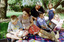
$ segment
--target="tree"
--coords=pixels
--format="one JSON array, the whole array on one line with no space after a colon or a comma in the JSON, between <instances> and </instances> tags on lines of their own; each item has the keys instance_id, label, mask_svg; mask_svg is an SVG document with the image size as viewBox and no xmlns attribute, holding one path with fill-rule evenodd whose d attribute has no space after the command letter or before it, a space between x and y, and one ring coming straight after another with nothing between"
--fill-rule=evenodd
<instances>
[{"instance_id":1,"label":"tree","mask_svg":"<svg viewBox=\"0 0 64 42\"><path fill-rule=\"evenodd\" d=\"M55 9L60 5L62 0L59 0L55 6L54 7Z\"/></svg>"},{"instance_id":2,"label":"tree","mask_svg":"<svg viewBox=\"0 0 64 42\"><path fill-rule=\"evenodd\" d=\"M1 0L0 3L0 18L6 18L6 14L7 6L7 0Z\"/></svg>"},{"instance_id":3,"label":"tree","mask_svg":"<svg viewBox=\"0 0 64 42\"><path fill-rule=\"evenodd\" d=\"M47 0L42 0L43 6L44 4L45 9L47 9Z\"/></svg>"}]
</instances>

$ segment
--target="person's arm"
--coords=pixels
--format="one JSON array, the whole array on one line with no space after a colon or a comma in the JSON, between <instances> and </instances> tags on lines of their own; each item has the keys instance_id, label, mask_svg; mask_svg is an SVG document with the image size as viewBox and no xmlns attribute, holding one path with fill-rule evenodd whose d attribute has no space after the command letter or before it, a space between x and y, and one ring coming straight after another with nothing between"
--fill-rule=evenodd
<instances>
[{"instance_id":1,"label":"person's arm","mask_svg":"<svg viewBox=\"0 0 64 42\"><path fill-rule=\"evenodd\" d=\"M42 25L40 26L45 29L46 29L46 27Z\"/></svg>"},{"instance_id":2,"label":"person's arm","mask_svg":"<svg viewBox=\"0 0 64 42\"><path fill-rule=\"evenodd\" d=\"M33 25L33 20L32 18L30 22L32 23L26 28L29 29L29 27Z\"/></svg>"},{"instance_id":3,"label":"person's arm","mask_svg":"<svg viewBox=\"0 0 64 42\"><path fill-rule=\"evenodd\" d=\"M33 19L31 19L31 23L29 27L33 25Z\"/></svg>"},{"instance_id":4,"label":"person's arm","mask_svg":"<svg viewBox=\"0 0 64 42\"><path fill-rule=\"evenodd\" d=\"M37 21L41 27L46 29L46 27L45 27L43 22L45 22L40 20L40 22L38 19Z\"/></svg>"},{"instance_id":5,"label":"person's arm","mask_svg":"<svg viewBox=\"0 0 64 42\"><path fill-rule=\"evenodd\" d=\"M55 11L52 12L55 13Z\"/></svg>"},{"instance_id":6,"label":"person's arm","mask_svg":"<svg viewBox=\"0 0 64 42\"><path fill-rule=\"evenodd\" d=\"M18 29L22 30L23 28L23 27L20 21L19 20L20 28Z\"/></svg>"},{"instance_id":7,"label":"person's arm","mask_svg":"<svg viewBox=\"0 0 64 42\"><path fill-rule=\"evenodd\" d=\"M53 12L55 15L55 9L53 7Z\"/></svg>"},{"instance_id":8,"label":"person's arm","mask_svg":"<svg viewBox=\"0 0 64 42\"><path fill-rule=\"evenodd\" d=\"M47 11L47 15L49 12L49 8Z\"/></svg>"},{"instance_id":9,"label":"person's arm","mask_svg":"<svg viewBox=\"0 0 64 42\"><path fill-rule=\"evenodd\" d=\"M33 17L31 18L37 20L37 18L35 17Z\"/></svg>"}]
</instances>

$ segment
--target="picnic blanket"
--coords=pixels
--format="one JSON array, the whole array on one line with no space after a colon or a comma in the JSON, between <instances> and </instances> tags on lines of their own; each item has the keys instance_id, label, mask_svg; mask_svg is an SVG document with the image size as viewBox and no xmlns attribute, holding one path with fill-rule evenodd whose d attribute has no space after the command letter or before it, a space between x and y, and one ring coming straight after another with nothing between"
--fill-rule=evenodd
<instances>
[{"instance_id":1,"label":"picnic blanket","mask_svg":"<svg viewBox=\"0 0 64 42\"><path fill-rule=\"evenodd\" d=\"M53 42L53 41L48 39L42 38L37 35L29 35L29 36L28 40L22 40L22 42ZM64 32L60 32L60 36L59 34L60 38L59 36L59 42L64 42Z\"/></svg>"},{"instance_id":2,"label":"picnic blanket","mask_svg":"<svg viewBox=\"0 0 64 42\"><path fill-rule=\"evenodd\" d=\"M32 39L32 42L36 42L38 41L39 42L53 42L53 41L48 39L42 38L37 35L30 35L29 40L28 38L27 42L31 42L30 40ZM60 36L59 34L60 38L59 36L59 42L64 42L64 32L60 32ZM35 39L35 40L34 41L34 39Z\"/></svg>"}]
</instances>

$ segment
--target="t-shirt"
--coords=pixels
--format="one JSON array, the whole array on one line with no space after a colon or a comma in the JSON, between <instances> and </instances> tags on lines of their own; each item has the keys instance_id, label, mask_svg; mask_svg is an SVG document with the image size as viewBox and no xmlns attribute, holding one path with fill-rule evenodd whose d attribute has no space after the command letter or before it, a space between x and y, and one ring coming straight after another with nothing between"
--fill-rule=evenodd
<instances>
[{"instance_id":1,"label":"t-shirt","mask_svg":"<svg viewBox=\"0 0 64 42\"><path fill-rule=\"evenodd\" d=\"M42 25L46 26L47 25L44 18L42 19L39 17L37 17L37 23L36 24L38 27Z\"/></svg>"},{"instance_id":2,"label":"t-shirt","mask_svg":"<svg viewBox=\"0 0 64 42\"><path fill-rule=\"evenodd\" d=\"M19 18L19 20L22 24L22 25L24 28L25 29L31 24L32 16L28 16L30 17L27 19L23 19L23 16L21 15L17 18Z\"/></svg>"},{"instance_id":3,"label":"t-shirt","mask_svg":"<svg viewBox=\"0 0 64 42\"><path fill-rule=\"evenodd\" d=\"M31 11L31 15L35 17L38 17L39 15L38 11L40 11L44 13L46 12L44 10L41 6L40 8L37 12L35 8L35 6Z\"/></svg>"},{"instance_id":4,"label":"t-shirt","mask_svg":"<svg viewBox=\"0 0 64 42\"><path fill-rule=\"evenodd\" d=\"M12 22L9 22L7 32L13 31L14 32L18 31L21 27L23 30L22 24L18 21L16 25L13 25Z\"/></svg>"}]
</instances>

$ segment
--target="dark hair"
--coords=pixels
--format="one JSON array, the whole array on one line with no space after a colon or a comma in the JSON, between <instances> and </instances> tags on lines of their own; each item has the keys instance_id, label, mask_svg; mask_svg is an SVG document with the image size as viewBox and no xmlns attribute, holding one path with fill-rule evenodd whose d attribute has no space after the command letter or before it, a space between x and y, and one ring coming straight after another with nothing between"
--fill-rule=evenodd
<instances>
[{"instance_id":1,"label":"dark hair","mask_svg":"<svg viewBox=\"0 0 64 42\"><path fill-rule=\"evenodd\" d=\"M38 11L40 17L40 14L44 14L42 13L44 12Z\"/></svg>"},{"instance_id":2,"label":"dark hair","mask_svg":"<svg viewBox=\"0 0 64 42\"><path fill-rule=\"evenodd\" d=\"M12 15L11 18L11 19L15 20L13 19L17 19L17 16L16 15Z\"/></svg>"},{"instance_id":3,"label":"dark hair","mask_svg":"<svg viewBox=\"0 0 64 42\"><path fill-rule=\"evenodd\" d=\"M30 8L24 8L23 7L22 12L25 11L29 14L30 12Z\"/></svg>"},{"instance_id":4,"label":"dark hair","mask_svg":"<svg viewBox=\"0 0 64 42\"><path fill-rule=\"evenodd\" d=\"M24 8L23 7L22 12L25 11L27 12L30 17L30 8Z\"/></svg>"},{"instance_id":5,"label":"dark hair","mask_svg":"<svg viewBox=\"0 0 64 42\"><path fill-rule=\"evenodd\" d=\"M51 4L53 7L53 4L51 3L49 3L48 6Z\"/></svg>"}]
</instances>

